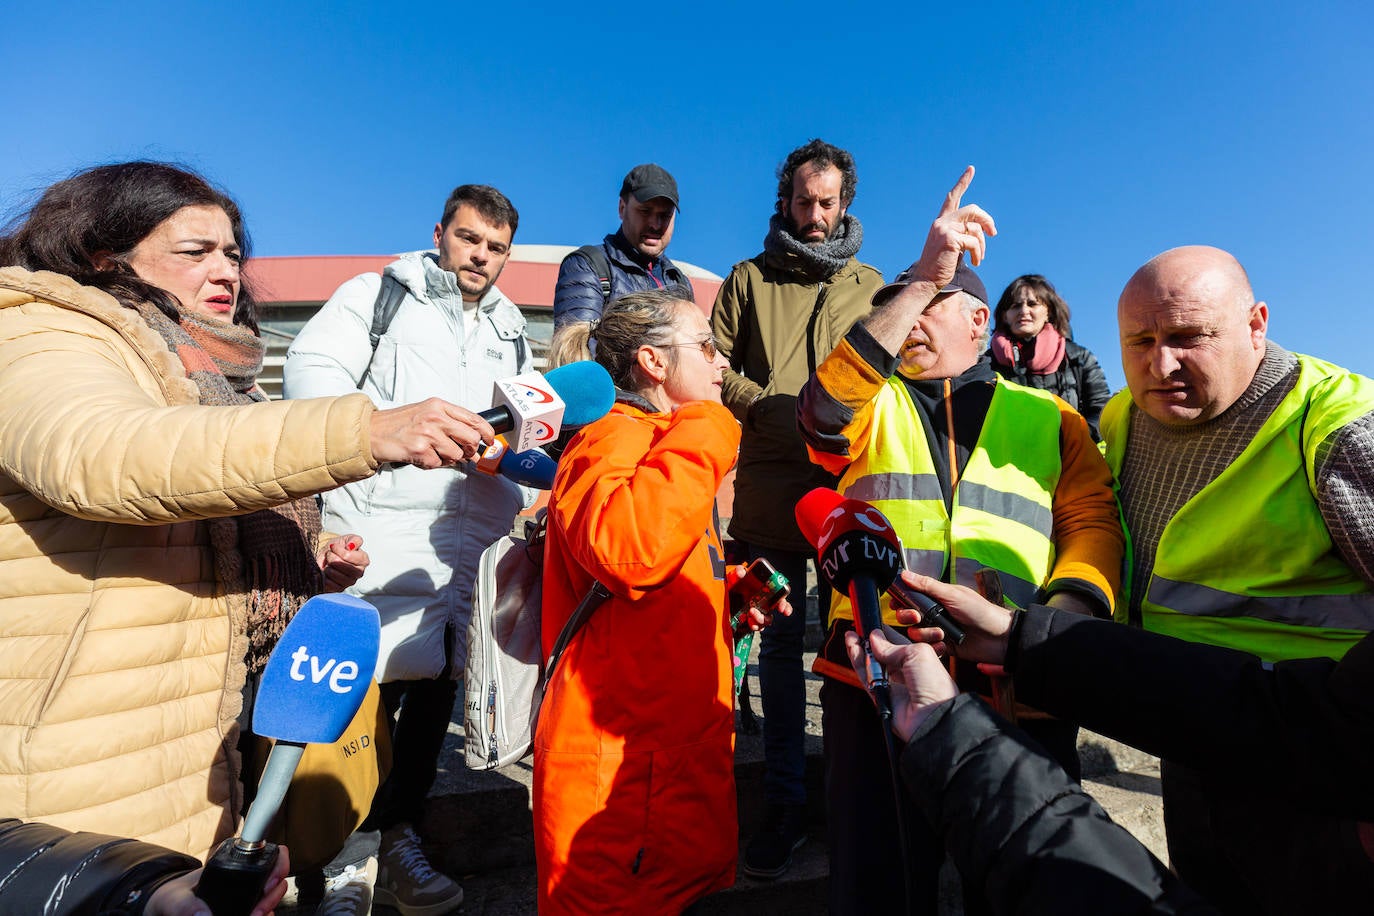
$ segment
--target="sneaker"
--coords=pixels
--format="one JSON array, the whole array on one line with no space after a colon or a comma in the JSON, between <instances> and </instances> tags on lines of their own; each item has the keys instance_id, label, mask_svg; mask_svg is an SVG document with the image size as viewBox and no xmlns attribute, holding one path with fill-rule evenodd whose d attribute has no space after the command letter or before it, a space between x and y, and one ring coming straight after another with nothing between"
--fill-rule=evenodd
<instances>
[{"instance_id":1,"label":"sneaker","mask_svg":"<svg viewBox=\"0 0 1374 916\"><path fill-rule=\"evenodd\" d=\"M804 805L770 805L765 812L763 829L748 843L744 857L743 870L747 876L764 879L775 879L781 877L791 866L793 853L806 842L806 810Z\"/></svg>"},{"instance_id":2,"label":"sneaker","mask_svg":"<svg viewBox=\"0 0 1374 916\"><path fill-rule=\"evenodd\" d=\"M323 894L314 911L315 916L369 916L372 906L374 885L378 874L378 859L370 856L361 862L348 865L336 874L325 876Z\"/></svg>"},{"instance_id":3,"label":"sneaker","mask_svg":"<svg viewBox=\"0 0 1374 916\"><path fill-rule=\"evenodd\" d=\"M378 872L374 895L376 903L395 908L405 916L441 916L457 908L463 901L463 890L458 884L434 869L421 848L419 838L409 824L402 824L382 833Z\"/></svg>"}]
</instances>

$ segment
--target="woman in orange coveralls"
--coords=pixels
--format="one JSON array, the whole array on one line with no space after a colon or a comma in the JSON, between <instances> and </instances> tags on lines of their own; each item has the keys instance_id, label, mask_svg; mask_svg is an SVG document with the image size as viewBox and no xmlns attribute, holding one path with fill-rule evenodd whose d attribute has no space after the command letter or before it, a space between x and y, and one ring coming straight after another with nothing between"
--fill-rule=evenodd
<instances>
[{"instance_id":1,"label":"woman in orange coveralls","mask_svg":"<svg viewBox=\"0 0 1374 916\"><path fill-rule=\"evenodd\" d=\"M546 656L568 617L597 579L612 593L567 646L543 701L534 742L534 813L540 913L679 913L695 901L734 882L738 829L733 767L732 639L725 596L725 567L714 509L714 495L736 459L741 428L720 402L721 370L728 364L715 348L706 318L695 304L662 290L628 295L608 305L598 325L573 325L560 335L560 350L575 359L594 338L597 356L620 388L613 411L578 434L563 454L551 496L544 564L543 643Z\"/></svg>"}]
</instances>

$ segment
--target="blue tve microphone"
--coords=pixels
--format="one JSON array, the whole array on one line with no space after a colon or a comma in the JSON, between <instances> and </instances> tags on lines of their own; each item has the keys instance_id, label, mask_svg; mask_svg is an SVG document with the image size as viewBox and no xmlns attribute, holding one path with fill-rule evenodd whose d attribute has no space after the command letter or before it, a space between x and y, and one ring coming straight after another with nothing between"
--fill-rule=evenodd
<instances>
[{"instance_id":1,"label":"blue tve microphone","mask_svg":"<svg viewBox=\"0 0 1374 916\"><path fill-rule=\"evenodd\" d=\"M490 475L500 475L520 485L545 490L551 489L558 464L545 453L537 449L521 452L514 451L502 436L498 435L495 441L478 456L474 463L478 470Z\"/></svg>"},{"instance_id":2,"label":"blue tve microphone","mask_svg":"<svg viewBox=\"0 0 1374 916\"><path fill-rule=\"evenodd\" d=\"M259 782L258 792L238 836L224 840L207 863L195 893L219 916L246 916L262 896L263 886L276 861L279 847L265 840L267 829L283 800L306 744L337 742L360 708L374 673L379 649L380 626L377 610L367 602L341 593L312 597L299 610L284 631L263 672L253 707L253 732L276 740Z\"/></svg>"}]
</instances>

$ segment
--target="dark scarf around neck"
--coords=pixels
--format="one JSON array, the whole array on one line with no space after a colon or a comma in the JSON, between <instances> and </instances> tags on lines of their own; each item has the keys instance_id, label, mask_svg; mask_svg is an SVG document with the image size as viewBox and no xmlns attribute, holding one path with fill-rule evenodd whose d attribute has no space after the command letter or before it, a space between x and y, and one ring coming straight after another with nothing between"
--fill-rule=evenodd
<instances>
[{"instance_id":1,"label":"dark scarf around neck","mask_svg":"<svg viewBox=\"0 0 1374 916\"><path fill-rule=\"evenodd\" d=\"M776 213L770 218L769 231L764 242L765 254L775 263L810 280L819 282L830 278L855 256L861 247L863 234L861 223L852 214L846 214L834 235L823 243L809 245L796 239L790 232L783 217Z\"/></svg>"}]
</instances>

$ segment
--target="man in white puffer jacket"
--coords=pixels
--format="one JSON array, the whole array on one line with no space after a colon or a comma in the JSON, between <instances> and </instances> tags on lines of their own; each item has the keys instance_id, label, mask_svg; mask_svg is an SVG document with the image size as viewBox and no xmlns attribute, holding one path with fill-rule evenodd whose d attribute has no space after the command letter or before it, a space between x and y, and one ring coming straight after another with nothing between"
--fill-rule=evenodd
<instances>
[{"instance_id":1,"label":"man in white puffer jacket","mask_svg":"<svg viewBox=\"0 0 1374 916\"><path fill-rule=\"evenodd\" d=\"M351 592L375 604L382 617L382 646L377 670L383 699L393 720L393 771L379 790L365 829L382 831L377 900L407 913L445 913L462 902L462 888L430 867L412 830L432 783L466 659L466 631L478 561L483 550L507 532L530 494L507 480L475 471L471 467L427 472L407 465L385 467L373 478L323 494L325 528L362 534L373 563ZM529 370L531 362L523 315L494 285L509 256L519 215L506 197L487 185L462 185L451 194L433 234L438 253L408 253L385 267L383 275L364 274L345 282L305 326L290 347L284 371L284 391L287 398L309 398L362 390L381 408L437 396L476 411L491 406L494 381ZM388 296L383 284L405 294L373 353L370 336L375 310Z\"/></svg>"}]
</instances>

